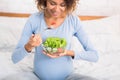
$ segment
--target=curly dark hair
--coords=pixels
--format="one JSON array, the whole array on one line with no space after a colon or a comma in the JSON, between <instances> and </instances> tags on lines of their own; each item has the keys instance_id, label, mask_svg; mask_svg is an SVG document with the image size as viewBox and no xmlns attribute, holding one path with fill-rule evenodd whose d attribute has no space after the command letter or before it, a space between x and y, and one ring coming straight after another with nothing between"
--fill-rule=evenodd
<instances>
[{"instance_id":1,"label":"curly dark hair","mask_svg":"<svg viewBox=\"0 0 120 80\"><path fill-rule=\"evenodd\" d=\"M80 1L78 0L64 0L66 4L66 11L69 12L73 12L74 11L76 7L77 1ZM38 10L40 11L44 11L44 10L46 6L46 1L48 0L36 0Z\"/></svg>"}]
</instances>

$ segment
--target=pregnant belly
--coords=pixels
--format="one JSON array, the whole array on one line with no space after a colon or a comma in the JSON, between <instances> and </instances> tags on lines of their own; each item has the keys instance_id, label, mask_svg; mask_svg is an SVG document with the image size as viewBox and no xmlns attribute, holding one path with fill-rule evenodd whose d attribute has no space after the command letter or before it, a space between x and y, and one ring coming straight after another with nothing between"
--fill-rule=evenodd
<instances>
[{"instance_id":1,"label":"pregnant belly","mask_svg":"<svg viewBox=\"0 0 120 80\"><path fill-rule=\"evenodd\" d=\"M66 57L60 57L62 58L54 59L49 58L43 59L39 59L39 62L38 59L36 62L35 60L34 69L35 73L39 76L40 80L64 80L64 78L70 74L73 68L72 63L73 62Z\"/></svg>"}]
</instances>

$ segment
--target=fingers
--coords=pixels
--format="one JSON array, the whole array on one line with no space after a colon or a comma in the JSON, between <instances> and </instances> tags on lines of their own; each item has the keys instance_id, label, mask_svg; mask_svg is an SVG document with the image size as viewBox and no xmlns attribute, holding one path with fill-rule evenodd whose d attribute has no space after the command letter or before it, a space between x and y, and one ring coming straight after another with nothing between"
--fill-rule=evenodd
<instances>
[{"instance_id":1,"label":"fingers","mask_svg":"<svg viewBox=\"0 0 120 80\"><path fill-rule=\"evenodd\" d=\"M66 50L62 53L58 53L60 52L54 53L48 53L44 51L43 50L43 54L44 54L52 58L57 58L63 56L67 55L66 54Z\"/></svg>"},{"instance_id":2,"label":"fingers","mask_svg":"<svg viewBox=\"0 0 120 80\"><path fill-rule=\"evenodd\" d=\"M61 54L58 55L60 56L66 56L67 52L67 50L66 50Z\"/></svg>"},{"instance_id":3,"label":"fingers","mask_svg":"<svg viewBox=\"0 0 120 80\"><path fill-rule=\"evenodd\" d=\"M30 38L29 43L30 44L35 47L40 45L42 42L42 37L41 39L40 34L32 34Z\"/></svg>"},{"instance_id":4,"label":"fingers","mask_svg":"<svg viewBox=\"0 0 120 80\"><path fill-rule=\"evenodd\" d=\"M36 34L32 34L32 37L36 36L34 35Z\"/></svg>"},{"instance_id":5,"label":"fingers","mask_svg":"<svg viewBox=\"0 0 120 80\"><path fill-rule=\"evenodd\" d=\"M58 58L60 56L54 53L48 53L44 51L43 50L43 54L44 54L49 57L52 58Z\"/></svg>"},{"instance_id":6,"label":"fingers","mask_svg":"<svg viewBox=\"0 0 120 80\"><path fill-rule=\"evenodd\" d=\"M35 34L34 38L37 45L38 47L42 42L42 38L41 40L40 34Z\"/></svg>"}]
</instances>

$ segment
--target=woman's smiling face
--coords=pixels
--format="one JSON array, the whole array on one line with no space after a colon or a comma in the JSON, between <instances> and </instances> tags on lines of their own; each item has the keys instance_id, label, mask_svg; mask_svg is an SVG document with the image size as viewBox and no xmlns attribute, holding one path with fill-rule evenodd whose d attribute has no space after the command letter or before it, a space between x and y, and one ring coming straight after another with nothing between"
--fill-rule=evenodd
<instances>
[{"instance_id":1,"label":"woman's smiling face","mask_svg":"<svg viewBox=\"0 0 120 80\"><path fill-rule=\"evenodd\" d=\"M47 4L46 2L47 8L46 6L48 13L49 11L50 16L58 18L56 17L59 17L66 12L66 4L64 0L47 0Z\"/></svg>"}]
</instances>

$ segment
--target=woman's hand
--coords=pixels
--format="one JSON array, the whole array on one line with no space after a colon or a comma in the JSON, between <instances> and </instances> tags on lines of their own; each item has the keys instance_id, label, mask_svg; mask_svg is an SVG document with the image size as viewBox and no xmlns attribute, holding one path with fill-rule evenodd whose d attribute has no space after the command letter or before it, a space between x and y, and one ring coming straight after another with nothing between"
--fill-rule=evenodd
<instances>
[{"instance_id":1,"label":"woman's hand","mask_svg":"<svg viewBox=\"0 0 120 80\"><path fill-rule=\"evenodd\" d=\"M25 49L29 52L31 52L33 48L39 46L42 42L42 40L39 34L32 34L32 35L29 40L25 46Z\"/></svg>"},{"instance_id":2,"label":"woman's hand","mask_svg":"<svg viewBox=\"0 0 120 80\"><path fill-rule=\"evenodd\" d=\"M57 58L63 56L74 56L74 52L70 50L66 50L62 51L64 50L59 50L58 52L54 53L48 53L44 51L43 50L43 54L44 54L52 58Z\"/></svg>"},{"instance_id":3,"label":"woman's hand","mask_svg":"<svg viewBox=\"0 0 120 80\"><path fill-rule=\"evenodd\" d=\"M54 53L49 53L45 51L43 51L43 55L44 54L52 58L57 58L63 56L67 55L66 54L66 50L62 51L58 51Z\"/></svg>"}]
</instances>

